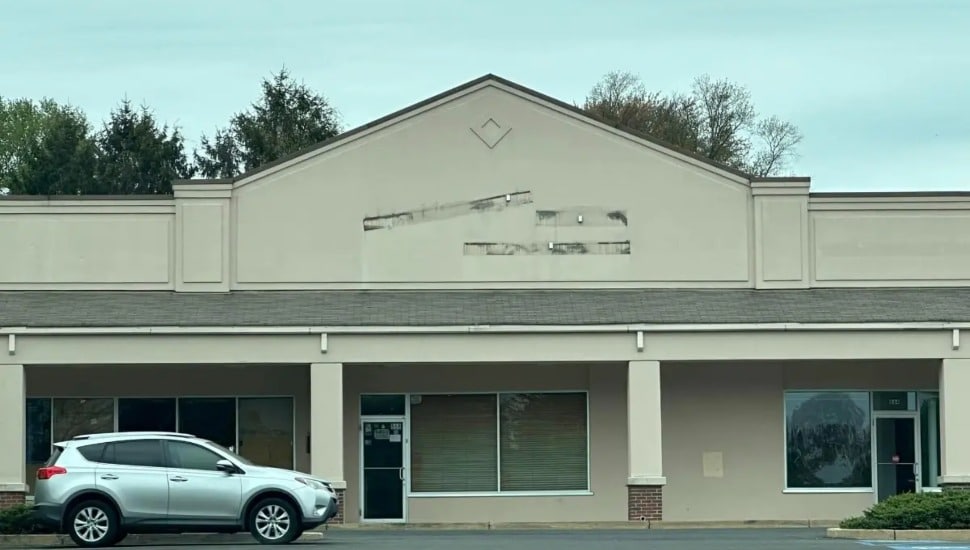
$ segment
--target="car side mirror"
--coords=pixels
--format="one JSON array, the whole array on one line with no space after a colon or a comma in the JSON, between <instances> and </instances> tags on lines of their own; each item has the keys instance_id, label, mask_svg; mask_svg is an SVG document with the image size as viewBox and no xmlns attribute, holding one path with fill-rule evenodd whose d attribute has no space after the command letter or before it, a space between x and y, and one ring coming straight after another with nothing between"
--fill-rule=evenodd
<instances>
[{"instance_id":1,"label":"car side mirror","mask_svg":"<svg viewBox=\"0 0 970 550\"><path fill-rule=\"evenodd\" d=\"M236 473L238 470L234 464L228 460L224 459L217 460L216 466L218 470L228 473Z\"/></svg>"}]
</instances>

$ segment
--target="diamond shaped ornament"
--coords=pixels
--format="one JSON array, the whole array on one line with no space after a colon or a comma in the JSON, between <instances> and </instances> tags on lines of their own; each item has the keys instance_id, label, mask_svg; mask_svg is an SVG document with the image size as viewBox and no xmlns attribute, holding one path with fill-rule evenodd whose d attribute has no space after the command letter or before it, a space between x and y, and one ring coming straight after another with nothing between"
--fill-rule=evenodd
<instances>
[{"instance_id":1,"label":"diamond shaped ornament","mask_svg":"<svg viewBox=\"0 0 970 550\"><path fill-rule=\"evenodd\" d=\"M478 127L471 127L470 129L489 149L493 149L511 130L511 127L504 127L497 122L493 118L489 118L483 124Z\"/></svg>"}]
</instances>

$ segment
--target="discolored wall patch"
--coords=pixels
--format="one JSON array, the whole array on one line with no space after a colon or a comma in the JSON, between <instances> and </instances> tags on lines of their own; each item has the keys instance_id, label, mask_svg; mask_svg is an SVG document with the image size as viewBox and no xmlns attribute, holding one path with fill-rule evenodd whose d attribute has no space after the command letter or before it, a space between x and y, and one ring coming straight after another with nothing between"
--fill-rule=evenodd
<instances>
[{"instance_id":1,"label":"discolored wall patch","mask_svg":"<svg viewBox=\"0 0 970 550\"><path fill-rule=\"evenodd\" d=\"M631 255L631 246L630 241L590 241L588 242L529 242L525 243L505 242L465 242L463 248L463 252L465 256L522 255L536 256L541 255Z\"/></svg>"}]
</instances>

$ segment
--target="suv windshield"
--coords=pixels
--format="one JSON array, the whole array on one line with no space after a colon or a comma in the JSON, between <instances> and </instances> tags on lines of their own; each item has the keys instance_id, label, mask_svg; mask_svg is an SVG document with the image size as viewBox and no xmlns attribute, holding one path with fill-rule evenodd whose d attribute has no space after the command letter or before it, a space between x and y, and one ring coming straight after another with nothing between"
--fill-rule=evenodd
<instances>
[{"instance_id":1,"label":"suv windshield","mask_svg":"<svg viewBox=\"0 0 970 550\"><path fill-rule=\"evenodd\" d=\"M244 465L253 466L257 466L257 465L245 458L239 455L217 443L207 440L205 440L207 444L213 446L234 459L238 462Z\"/></svg>"}]
</instances>

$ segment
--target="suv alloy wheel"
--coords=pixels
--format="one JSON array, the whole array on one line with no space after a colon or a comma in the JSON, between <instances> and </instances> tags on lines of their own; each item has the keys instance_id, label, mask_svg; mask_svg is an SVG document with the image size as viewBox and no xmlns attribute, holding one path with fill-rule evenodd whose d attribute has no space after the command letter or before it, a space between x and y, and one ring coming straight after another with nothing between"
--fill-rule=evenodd
<instances>
[{"instance_id":1,"label":"suv alloy wheel","mask_svg":"<svg viewBox=\"0 0 970 550\"><path fill-rule=\"evenodd\" d=\"M249 525L252 536L261 544L288 544L297 538L300 534L300 525L293 506L283 499L275 498L267 498L257 503L250 512Z\"/></svg>"},{"instance_id":2,"label":"suv alloy wheel","mask_svg":"<svg viewBox=\"0 0 970 550\"><path fill-rule=\"evenodd\" d=\"M67 518L66 525L68 533L77 546L90 548L97 547L110 546L120 540L119 525L119 519L113 508L105 502L98 500L88 500L80 503L73 507Z\"/></svg>"}]
</instances>

